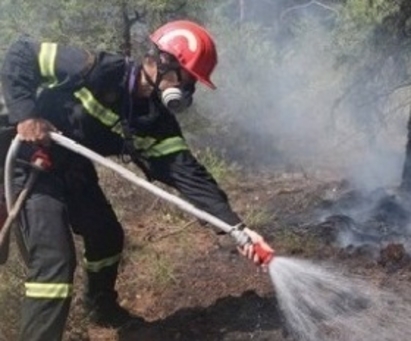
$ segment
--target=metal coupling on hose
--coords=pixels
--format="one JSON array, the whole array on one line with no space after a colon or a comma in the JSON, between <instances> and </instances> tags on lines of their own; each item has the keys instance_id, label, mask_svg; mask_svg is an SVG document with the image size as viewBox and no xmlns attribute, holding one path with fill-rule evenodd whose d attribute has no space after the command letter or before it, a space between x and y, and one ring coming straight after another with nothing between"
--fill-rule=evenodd
<instances>
[{"instance_id":1,"label":"metal coupling on hose","mask_svg":"<svg viewBox=\"0 0 411 341\"><path fill-rule=\"evenodd\" d=\"M238 246L242 247L248 244L252 244L252 241L250 237L243 231L242 232L242 228L244 228L247 226L243 223L241 223L239 224L234 226L230 232L230 234L234 239L236 242Z\"/></svg>"}]
</instances>

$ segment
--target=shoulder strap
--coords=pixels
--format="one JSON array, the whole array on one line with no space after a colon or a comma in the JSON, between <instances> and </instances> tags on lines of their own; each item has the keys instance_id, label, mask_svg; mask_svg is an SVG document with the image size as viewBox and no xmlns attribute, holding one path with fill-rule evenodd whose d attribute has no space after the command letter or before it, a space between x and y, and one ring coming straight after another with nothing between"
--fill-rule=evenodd
<instances>
[{"instance_id":1,"label":"shoulder strap","mask_svg":"<svg viewBox=\"0 0 411 341\"><path fill-rule=\"evenodd\" d=\"M133 115L133 102L132 95L135 89L137 70L134 62L126 56L126 70L124 84L124 90L123 101L120 114L121 125L124 137L123 151L121 155L123 162L130 162L126 158L127 154L131 159L143 172L148 181L152 181L147 163L147 162L142 156L140 151L135 146L134 141L134 137L131 131L130 125L131 115Z\"/></svg>"}]
</instances>

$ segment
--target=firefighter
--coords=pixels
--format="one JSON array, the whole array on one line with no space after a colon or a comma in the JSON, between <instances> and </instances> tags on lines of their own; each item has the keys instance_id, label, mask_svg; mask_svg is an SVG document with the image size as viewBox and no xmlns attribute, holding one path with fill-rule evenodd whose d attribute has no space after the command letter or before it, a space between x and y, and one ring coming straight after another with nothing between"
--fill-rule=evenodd
<instances>
[{"instance_id":1,"label":"firefighter","mask_svg":"<svg viewBox=\"0 0 411 341\"><path fill-rule=\"evenodd\" d=\"M241 219L231 208L226 195L207 171L194 157L184 139L175 115L188 107L191 103L197 81L215 90L210 77L217 63L217 54L214 42L208 31L194 22L182 20L168 23L156 30L150 37L151 44L140 63L124 56L103 51L98 52L47 42L38 42L24 36L12 44L6 55L0 76L11 121L24 143L19 156L20 161L14 180L17 188L21 188L30 170L27 161L40 148L47 152L53 164L52 170L41 174L21 214L21 224L29 255L28 273L25 285L25 299L23 304L20 341L48 341L61 340L73 290L73 275L76 263L72 232L81 236L84 241L84 264L87 276L85 300L91 321L104 326L119 327L129 322L144 322L140 318L133 316L117 303L115 284L123 247L124 234L113 210L99 185L95 168L89 160L50 143L48 132L58 131L104 156L116 155L132 161L141 168L150 180L156 180L175 188L190 202L231 225L243 224ZM259 264L259 258L251 245L239 252ZM251 238L262 239L256 232L244 228Z\"/></svg>"}]
</instances>

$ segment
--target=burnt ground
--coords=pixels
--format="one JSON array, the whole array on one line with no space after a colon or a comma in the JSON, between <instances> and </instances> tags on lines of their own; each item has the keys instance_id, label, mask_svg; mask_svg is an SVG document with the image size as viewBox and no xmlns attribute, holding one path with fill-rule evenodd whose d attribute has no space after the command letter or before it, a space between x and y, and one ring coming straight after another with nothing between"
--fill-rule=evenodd
<instances>
[{"instance_id":1,"label":"burnt ground","mask_svg":"<svg viewBox=\"0 0 411 341\"><path fill-rule=\"evenodd\" d=\"M276 301L275 292L268 275L238 255L230 238L217 233L178 211L143 193L119 192L119 180L109 179L110 186L117 189L111 196L115 206L121 203L119 212L125 227L127 238L126 252L118 283L121 304L147 321L142 325L114 330L99 328L89 324L82 309L81 288L82 272L77 273L77 294L72 307L65 340L76 341L109 341L114 340L131 341L196 340L200 341L291 340ZM348 183L323 174L317 177L310 177L300 174L262 175L242 181L223 182L235 209L272 244L279 255L329 261L354 273L366 276L374 285L393 289L409 287L411 278L406 226L408 222L404 201L385 191L364 195L353 190Z\"/></svg>"}]
</instances>

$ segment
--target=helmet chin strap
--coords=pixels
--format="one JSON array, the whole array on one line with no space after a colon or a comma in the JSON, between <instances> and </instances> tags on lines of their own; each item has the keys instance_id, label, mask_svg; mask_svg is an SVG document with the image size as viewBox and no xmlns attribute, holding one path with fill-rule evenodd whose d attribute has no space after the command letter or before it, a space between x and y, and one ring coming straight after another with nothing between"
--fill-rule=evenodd
<instances>
[{"instance_id":1,"label":"helmet chin strap","mask_svg":"<svg viewBox=\"0 0 411 341\"><path fill-rule=\"evenodd\" d=\"M159 76L158 72L155 80L152 79L152 78L147 72L144 67L143 65L142 67L142 71L146 80L151 87L153 88L154 92L160 92L159 85L162 79L162 77L159 77Z\"/></svg>"}]
</instances>

